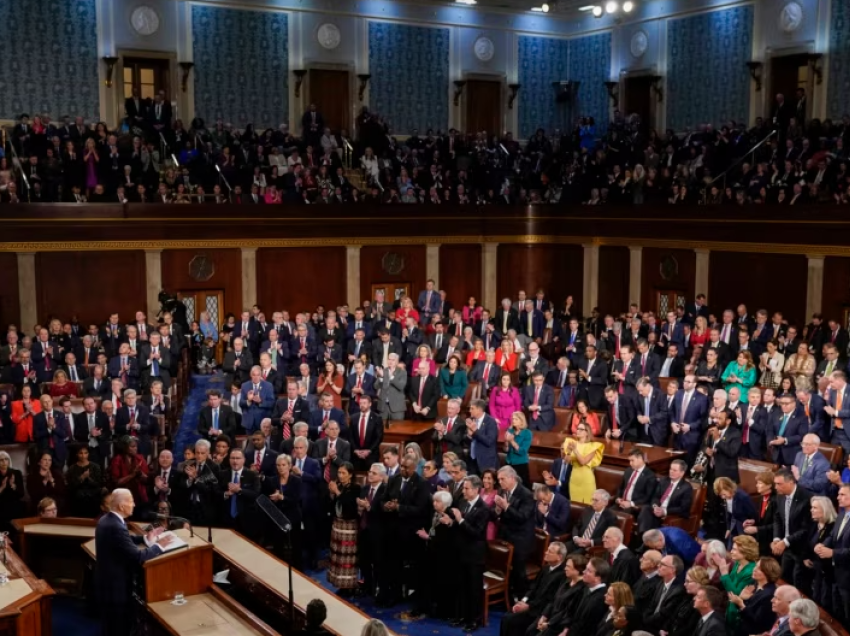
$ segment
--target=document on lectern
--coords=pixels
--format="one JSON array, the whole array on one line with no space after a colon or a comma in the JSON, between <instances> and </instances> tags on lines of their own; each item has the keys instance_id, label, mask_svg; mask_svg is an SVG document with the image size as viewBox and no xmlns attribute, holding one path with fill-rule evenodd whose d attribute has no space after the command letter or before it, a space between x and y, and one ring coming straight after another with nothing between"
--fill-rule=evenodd
<instances>
[{"instance_id":1,"label":"document on lectern","mask_svg":"<svg viewBox=\"0 0 850 636\"><path fill-rule=\"evenodd\" d=\"M162 533L157 539L164 537L172 537L173 541L166 546L160 546L164 554L181 548L187 547L188 543L183 539L170 530Z\"/></svg>"}]
</instances>

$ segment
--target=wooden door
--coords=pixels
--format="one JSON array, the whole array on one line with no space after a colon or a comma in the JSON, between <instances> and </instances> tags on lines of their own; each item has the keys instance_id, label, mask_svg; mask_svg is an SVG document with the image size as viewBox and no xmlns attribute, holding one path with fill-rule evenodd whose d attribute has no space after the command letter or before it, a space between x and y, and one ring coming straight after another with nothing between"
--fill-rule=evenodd
<instances>
[{"instance_id":1,"label":"wooden door","mask_svg":"<svg viewBox=\"0 0 850 636\"><path fill-rule=\"evenodd\" d=\"M500 81L482 80L468 80L465 88L466 118L466 130L471 133L486 131L491 135L500 133L502 126L502 85Z\"/></svg>"},{"instance_id":2,"label":"wooden door","mask_svg":"<svg viewBox=\"0 0 850 636\"><path fill-rule=\"evenodd\" d=\"M659 320L665 320L668 311L674 311L679 307L684 307L686 303L685 293L680 290L660 289L657 292L657 298L656 307Z\"/></svg>"},{"instance_id":3,"label":"wooden door","mask_svg":"<svg viewBox=\"0 0 850 636\"><path fill-rule=\"evenodd\" d=\"M316 103L318 112L323 116L326 126L336 133L343 129L351 131L350 79L348 71L317 69L309 69L309 89L310 103Z\"/></svg>"},{"instance_id":4,"label":"wooden door","mask_svg":"<svg viewBox=\"0 0 850 636\"><path fill-rule=\"evenodd\" d=\"M788 104L796 104L795 96L797 87L806 89L809 71L807 54L799 54L772 58L770 64L771 107L773 105L777 93L783 93Z\"/></svg>"},{"instance_id":5,"label":"wooden door","mask_svg":"<svg viewBox=\"0 0 850 636\"><path fill-rule=\"evenodd\" d=\"M124 95L125 99L131 97L133 88L137 88L142 99L153 99L156 93L161 90L166 91L166 99L171 93L169 63L168 59L148 58L135 58L125 57L123 61L123 73Z\"/></svg>"},{"instance_id":6,"label":"wooden door","mask_svg":"<svg viewBox=\"0 0 850 636\"><path fill-rule=\"evenodd\" d=\"M624 103L621 110L627 115L636 114L640 117L641 124L644 129L654 128L653 96L651 90L651 82L648 76L639 76L635 77L626 77L624 84Z\"/></svg>"},{"instance_id":7,"label":"wooden door","mask_svg":"<svg viewBox=\"0 0 850 636\"><path fill-rule=\"evenodd\" d=\"M201 312L207 312L212 323L219 329L223 326L225 315L223 297L223 290L193 290L181 292L187 315L187 321L191 327L193 321L200 321ZM217 359L220 364L223 359L222 343L220 338L216 349Z\"/></svg>"}]
</instances>

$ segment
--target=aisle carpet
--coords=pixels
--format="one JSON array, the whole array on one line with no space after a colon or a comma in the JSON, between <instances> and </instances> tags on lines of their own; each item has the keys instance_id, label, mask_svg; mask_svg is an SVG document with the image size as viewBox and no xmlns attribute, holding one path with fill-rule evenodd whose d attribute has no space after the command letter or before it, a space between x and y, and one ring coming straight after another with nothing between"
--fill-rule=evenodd
<instances>
[{"instance_id":1,"label":"aisle carpet","mask_svg":"<svg viewBox=\"0 0 850 636\"><path fill-rule=\"evenodd\" d=\"M211 375L191 375L191 388L188 393L179 427L175 437L174 450L175 462L182 461L182 454L185 447L194 443L199 437L196 431L199 413L206 398L206 391L213 388L225 389L223 374L218 373ZM401 619L401 614L410 608L406 604L390 609L376 607L371 598L353 598L347 600L367 614L383 621L396 633L414 636L423 636L436 634L449 635L463 635L463 630L451 627L445 623L428 618L414 621ZM491 610L489 626L481 628L475 632L476 636L496 636L499 632L499 621L505 609L495 605L496 612ZM328 583L325 571L307 571L306 573L318 583L333 593L336 589Z\"/></svg>"}]
</instances>

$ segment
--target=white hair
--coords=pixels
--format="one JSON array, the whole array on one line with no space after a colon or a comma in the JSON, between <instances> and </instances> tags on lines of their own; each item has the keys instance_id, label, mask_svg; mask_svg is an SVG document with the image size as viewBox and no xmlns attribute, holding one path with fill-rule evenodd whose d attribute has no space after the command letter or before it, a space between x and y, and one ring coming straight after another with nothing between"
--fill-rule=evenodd
<instances>
[{"instance_id":1,"label":"white hair","mask_svg":"<svg viewBox=\"0 0 850 636\"><path fill-rule=\"evenodd\" d=\"M384 464L379 462L377 462L372 464L370 469L380 473L382 476L387 474L387 470Z\"/></svg>"},{"instance_id":2,"label":"white hair","mask_svg":"<svg viewBox=\"0 0 850 636\"><path fill-rule=\"evenodd\" d=\"M452 503L452 496L446 491L438 491L434 493L433 498L434 501L438 501L443 504L446 508L450 507Z\"/></svg>"},{"instance_id":3,"label":"white hair","mask_svg":"<svg viewBox=\"0 0 850 636\"><path fill-rule=\"evenodd\" d=\"M203 439L200 439L196 441L195 445L195 449L204 448L208 451L211 447L211 443L207 440Z\"/></svg>"},{"instance_id":4,"label":"white hair","mask_svg":"<svg viewBox=\"0 0 850 636\"><path fill-rule=\"evenodd\" d=\"M815 602L809 599L796 599L790 605L790 617L799 619L803 625L808 630L812 630L819 626L820 619L820 615L818 607Z\"/></svg>"},{"instance_id":5,"label":"white hair","mask_svg":"<svg viewBox=\"0 0 850 636\"><path fill-rule=\"evenodd\" d=\"M126 389L123 393L125 399L131 397L136 397L137 395L136 391L133 389Z\"/></svg>"}]
</instances>

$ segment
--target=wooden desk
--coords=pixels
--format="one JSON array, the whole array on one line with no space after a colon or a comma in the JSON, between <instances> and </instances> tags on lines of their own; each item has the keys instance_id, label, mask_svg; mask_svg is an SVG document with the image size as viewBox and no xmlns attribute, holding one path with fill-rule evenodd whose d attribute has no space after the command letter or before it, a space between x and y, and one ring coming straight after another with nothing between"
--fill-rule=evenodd
<instances>
[{"instance_id":1,"label":"wooden desk","mask_svg":"<svg viewBox=\"0 0 850 636\"><path fill-rule=\"evenodd\" d=\"M4 570L8 573L10 580L8 584L0 588L0 633L7 633L18 636L52 636L51 601L54 591L45 581L38 579L15 552L7 546L5 564L0 563L0 570Z\"/></svg>"},{"instance_id":2,"label":"wooden desk","mask_svg":"<svg viewBox=\"0 0 850 636\"><path fill-rule=\"evenodd\" d=\"M230 570L229 579L234 586L250 592L252 597L271 611L280 614L287 612L289 604L288 564L278 559L254 543L233 530L213 528L212 532L216 571L226 568ZM313 599L320 599L326 604L328 613L324 626L328 631L339 636L358 635L370 617L327 590L302 573L293 569L293 591L296 613L303 618L308 602ZM207 537L207 528L196 527L195 532Z\"/></svg>"},{"instance_id":3,"label":"wooden desk","mask_svg":"<svg viewBox=\"0 0 850 636\"><path fill-rule=\"evenodd\" d=\"M81 545L95 536L96 520L83 518L47 518L32 517L14 520L11 522L17 534L16 544L23 560L31 565L32 546L33 540L38 543L37 537L49 537L51 544L55 545L55 539L62 539L69 540Z\"/></svg>"},{"instance_id":4,"label":"wooden desk","mask_svg":"<svg viewBox=\"0 0 850 636\"><path fill-rule=\"evenodd\" d=\"M384 429L383 438L383 443L398 443L402 445L402 455L404 445L410 442L415 442L419 444L426 458L431 458L433 450L432 445L432 437L434 422L422 422L407 420L390 422L390 427Z\"/></svg>"},{"instance_id":5,"label":"wooden desk","mask_svg":"<svg viewBox=\"0 0 850 636\"><path fill-rule=\"evenodd\" d=\"M236 602L215 585L211 585L207 593L186 596L187 604L175 607L170 601L161 601L147 604L147 609L168 634L175 636L184 636L226 634L233 636L278 636L278 632L274 631Z\"/></svg>"}]
</instances>

